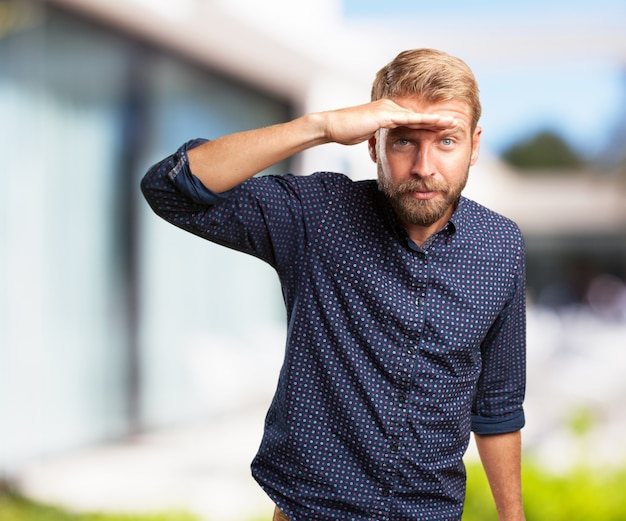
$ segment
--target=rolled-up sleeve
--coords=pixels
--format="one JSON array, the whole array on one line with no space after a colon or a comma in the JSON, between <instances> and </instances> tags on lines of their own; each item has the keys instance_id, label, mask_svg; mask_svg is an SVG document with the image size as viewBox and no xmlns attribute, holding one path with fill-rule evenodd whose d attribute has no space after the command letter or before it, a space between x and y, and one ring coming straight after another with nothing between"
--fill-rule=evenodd
<instances>
[{"instance_id":1,"label":"rolled-up sleeve","mask_svg":"<svg viewBox=\"0 0 626 521\"><path fill-rule=\"evenodd\" d=\"M300 199L296 179L293 175L275 176L268 175L253 178L225 193L216 193L207 188L191 172L187 155L188 150L207 140L197 139L186 143L173 154L152 166L141 181L142 192L154 212L169 223L210 241L258 257L273 266L293 264L304 241L305 236Z\"/></svg>"},{"instance_id":2,"label":"rolled-up sleeve","mask_svg":"<svg viewBox=\"0 0 626 521\"><path fill-rule=\"evenodd\" d=\"M143 194L154 211L165 218L164 212L175 207L182 205L185 209L191 209L193 205L205 206L216 204L225 199L226 195L215 193L203 185L199 179L193 175L190 169L187 155L187 151L205 142L205 139L195 139L184 144L172 155L167 157L150 168L142 180L141 187Z\"/></svg>"}]
</instances>

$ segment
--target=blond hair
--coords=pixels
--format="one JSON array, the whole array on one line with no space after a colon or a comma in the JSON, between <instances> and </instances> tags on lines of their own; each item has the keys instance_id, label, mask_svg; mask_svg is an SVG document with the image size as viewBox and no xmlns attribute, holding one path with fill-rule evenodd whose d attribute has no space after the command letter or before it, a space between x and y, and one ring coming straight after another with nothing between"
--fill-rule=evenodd
<instances>
[{"instance_id":1,"label":"blond hair","mask_svg":"<svg viewBox=\"0 0 626 521\"><path fill-rule=\"evenodd\" d=\"M476 126L481 114L481 107L477 82L469 66L461 60L442 51L431 49L415 49L401 52L395 59L380 70L377 74L372 86L371 97L372 101L384 98L415 96L430 102L448 101L455 99L467 103L472 113L472 131Z\"/></svg>"}]
</instances>

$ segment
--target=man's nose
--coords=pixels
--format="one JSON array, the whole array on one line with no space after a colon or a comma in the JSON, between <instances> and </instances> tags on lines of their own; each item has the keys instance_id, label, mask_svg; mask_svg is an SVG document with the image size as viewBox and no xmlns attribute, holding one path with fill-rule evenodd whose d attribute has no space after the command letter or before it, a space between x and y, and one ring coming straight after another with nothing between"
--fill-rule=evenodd
<instances>
[{"instance_id":1,"label":"man's nose","mask_svg":"<svg viewBox=\"0 0 626 521\"><path fill-rule=\"evenodd\" d=\"M434 173L434 165L432 153L427 146L421 145L416 152L412 166L411 174L415 176L424 177L432 176Z\"/></svg>"}]
</instances>

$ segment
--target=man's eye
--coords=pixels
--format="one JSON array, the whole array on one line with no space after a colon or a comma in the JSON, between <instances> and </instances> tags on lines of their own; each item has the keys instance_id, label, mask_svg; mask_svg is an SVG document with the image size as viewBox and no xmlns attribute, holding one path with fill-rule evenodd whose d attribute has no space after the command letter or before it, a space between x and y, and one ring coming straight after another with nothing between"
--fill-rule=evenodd
<instances>
[{"instance_id":1,"label":"man's eye","mask_svg":"<svg viewBox=\"0 0 626 521\"><path fill-rule=\"evenodd\" d=\"M404 147L410 145L410 141L407 139L402 138L396 140L396 145L402 147Z\"/></svg>"},{"instance_id":2,"label":"man's eye","mask_svg":"<svg viewBox=\"0 0 626 521\"><path fill-rule=\"evenodd\" d=\"M444 146L450 146L454 144L454 141L450 138L445 138L441 141Z\"/></svg>"}]
</instances>

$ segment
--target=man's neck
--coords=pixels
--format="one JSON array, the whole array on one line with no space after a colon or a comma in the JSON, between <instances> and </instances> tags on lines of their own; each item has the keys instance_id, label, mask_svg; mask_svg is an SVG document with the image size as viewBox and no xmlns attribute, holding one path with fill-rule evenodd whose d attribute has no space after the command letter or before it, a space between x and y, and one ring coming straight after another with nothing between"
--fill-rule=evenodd
<instances>
[{"instance_id":1,"label":"man's neck","mask_svg":"<svg viewBox=\"0 0 626 521\"><path fill-rule=\"evenodd\" d=\"M431 225L427 226L423 226L403 223L408 236L414 243L421 247L427 242L430 237L445 228L455 210L456 205L448 210L444 216Z\"/></svg>"}]
</instances>

